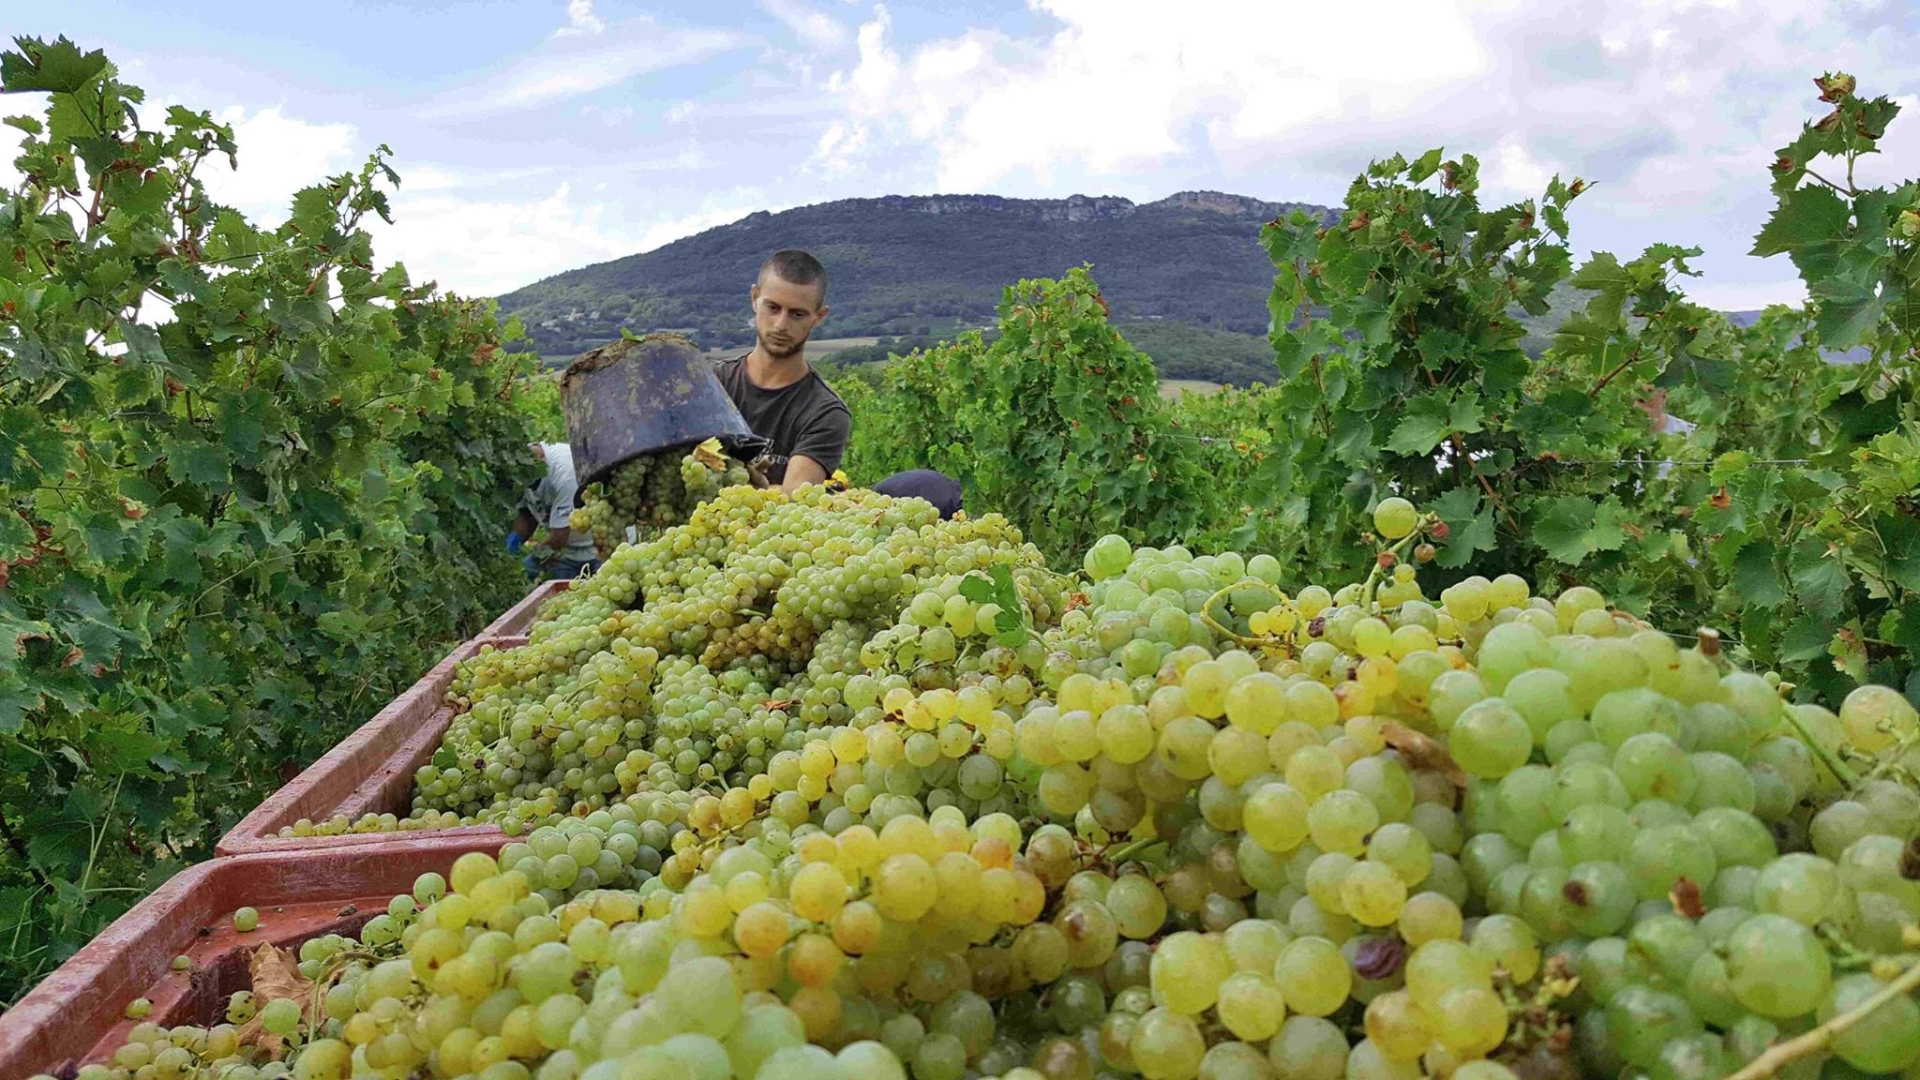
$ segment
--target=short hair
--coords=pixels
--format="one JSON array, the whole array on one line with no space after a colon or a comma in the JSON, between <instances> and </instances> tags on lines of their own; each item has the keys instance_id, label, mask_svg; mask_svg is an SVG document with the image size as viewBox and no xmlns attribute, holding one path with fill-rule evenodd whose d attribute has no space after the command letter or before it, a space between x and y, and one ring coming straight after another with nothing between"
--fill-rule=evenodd
<instances>
[{"instance_id":1,"label":"short hair","mask_svg":"<svg viewBox=\"0 0 1920 1080\"><path fill-rule=\"evenodd\" d=\"M783 280L796 285L819 284L821 301L825 299L827 288L827 273L825 267L815 258L806 251L798 249L783 249L772 254L762 263L756 276L756 283L763 281L770 271Z\"/></svg>"}]
</instances>

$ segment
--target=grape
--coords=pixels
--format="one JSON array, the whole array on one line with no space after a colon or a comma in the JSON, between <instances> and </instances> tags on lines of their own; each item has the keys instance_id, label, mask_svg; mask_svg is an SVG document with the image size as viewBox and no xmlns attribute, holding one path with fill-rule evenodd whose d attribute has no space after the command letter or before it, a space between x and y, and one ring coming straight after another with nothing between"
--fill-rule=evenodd
<instances>
[{"instance_id":1,"label":"grape","mask_svg":"<svg viewBox=\"0 0 1920 1080\"><path fill-rule=\"evenodd\" d=\"M1920 730L1920 714L1900 693L1887 686L1864 685L1850 692L1839 709L1839 720L1848 741L1859 750L1872 753L1885 749L1901 739L1910 738Z\"/></svg>"},{"instance_id":2,"label":"grape","mask_svg":"<svg viewBox=\"0 0 1920 1080\"><path fill-rule=\"evenodd\" d=\"M1533 746L1533 734L1525 719L1501 698L1487 698L1476 702L1462 711L1455 720L1450 733L1450 748L1456 761L1471 774L1487 779L1498 779L1525 764Z\"/></svg>"},{"instance_id":3,"label":"grape","mask_svg":"<svg viewBox=\"0 0 1920 1080\"><path fill-rule=\"evenodd\" d=\"M301 1019L301 1012L298 1002L289 998L276 998L268 1002L258 1010L258 1015L264 1029L271 1033L284 1036L292 1034L297 1028Z\"/></svg>"},{"instance_id":4,"label":"grape","mask_svg":"<svg viewBox=\"0 0 1920 1080\"><path fill-rule=\"evenodd\" d=\"M1376 530L1386 541L1398 540L1412 533L1418 524L1418 514L1412 503L1405 499L1396 496L1384 499L1375 507L1373 519Z\"/></svg>"},{"instance_id":5,"label":"grape","mask_svg":"<svg viewBox=\"0 0 1920 1080\"><path fill-rule=\"evenodd\" d=\"M1331 1013L1345 1001L1352 982L1352 970L1334 942L1320 937L1301 937L1290 943L1277 961L1273 976L1285 996L1287 1007L1293 1012L1312 1017L1322 1017Z\"/></svg>"},{"instance_id":6,"label":"grape","mask_svg":"<svg viewBox=\"0 0 1920 1080\"><path fill-rule=\"evenodd\" d=\"M1806 926L1782 916L1757 913L1733 931L1725 946L1730 988L1741 1004L1751 1011L1774 1019L1788 1019L1812 1012L1828 994L1831 978L1831 964L1825 949Z\"/></svg>"},{"instance_id":7,"label":"grape","mask_svg":"<svg viewBox=\"0 0 1920 1080\"><path fill-rule=\"evenodd\" d=\"M242 933L251 932L259 926L259 913L254 907L242 907L235 910L232 917L232 923L235 930Z\"/></svg>"},{"instance_id":8,"label":"grape","mask_svg":"<svg viewBox=\"0 0 1920 1080\"><path fill-rule=\"evenodd\" d=\"M1286 1019L1279 1032L1269 1044L1269 1059L1279 1080L1337 1080L1345 1075L1349 1051L1346 1039L1338 1027L1326 1020L1315 1016L1291 1016Z\"/></svg>"},{"instance_id":9,"label":"grape","mask_svg":"<svg viewBox=\"0 0 1920 1080\"><path fill-rule=\"evenodd\" d=\"M1920 1059L1920 1008L1911 995L1897 995L1876 1008L1848 1030L1835 1037L1833 1043L1835 1053L1850 1065L1868 1073L1894 1073ZM1871 974L1855 973L1836 980L1819 1008L1817 1019L1824 1023L1836 1015L1856 1010L1883 989L1883 983Z\"/></svg>"},{"instance_id":10,"label":"grape","mask_svg":"<svg viewBox=\"0 0 1920 1080\"><path fill-rule=\"evenodd\" d=\"M1218 940L1187 931L1172 934L1160 943L1154 954L1152 965L1152 984L1156 995L1175 1011L1188 1014L1197 1014L1211 1007L1217 1001L1221 985L1232 972L1232 966L1224 944Z\"/></svg>"}]
</instances>

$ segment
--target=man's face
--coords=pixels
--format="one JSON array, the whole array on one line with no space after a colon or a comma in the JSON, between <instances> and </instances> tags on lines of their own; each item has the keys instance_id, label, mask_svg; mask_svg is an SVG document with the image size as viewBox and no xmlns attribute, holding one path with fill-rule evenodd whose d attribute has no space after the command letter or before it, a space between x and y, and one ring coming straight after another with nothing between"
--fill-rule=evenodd
<instances>
[{"instance_id":1,"label":"man's face","mask_svg":"<svg viewBox=\"0 0 1920 1080\"><path fill-rule=\"evenodd\" d=\"M819 284L796 285L769 271L750 291L759 346L773 359L785 359L799 353L813 330L827 314Z\"/></svg>"}]
</instances>

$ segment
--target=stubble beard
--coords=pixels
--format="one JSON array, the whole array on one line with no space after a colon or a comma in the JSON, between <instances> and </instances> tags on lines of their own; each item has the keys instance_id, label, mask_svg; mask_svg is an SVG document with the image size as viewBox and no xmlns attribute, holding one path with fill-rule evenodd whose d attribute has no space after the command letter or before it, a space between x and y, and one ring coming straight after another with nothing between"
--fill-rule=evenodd
<instances>
[{"instance_id":1,"label":"stubble beard","mask_svg":"<svg viewBox=\"0 0 1920 1080\"><path fill-rule=\"evenodd\" d=\"M799 339L783 349L777 346L765 335L758 335L758 345L769 358L776 360L788 360L800 354L806 342L805 338Z\"/></svg>"}]
</instances>

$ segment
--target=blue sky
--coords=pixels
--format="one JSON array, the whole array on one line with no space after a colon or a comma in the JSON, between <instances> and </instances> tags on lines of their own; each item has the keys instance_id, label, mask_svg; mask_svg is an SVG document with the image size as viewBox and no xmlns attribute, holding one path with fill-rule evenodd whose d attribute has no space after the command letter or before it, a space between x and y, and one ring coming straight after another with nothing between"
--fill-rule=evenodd
<instances>
[{"instance_id":1,"label":"blue sky","mask_svg":"<svg viewBox=\"0 0 1920 1080\"><path fill-rule=\"evenodd\" d=\"M78 0L28 6L15 1L9 33L64 34L109 54L154 103L206 108L237 127L241 169L210 178L216 196L264 219L278 219L295 188L351 167L386 142L404 182L379 252L464 293L494 294L562 270L644 250L750 213L854 196L952 191L1055 198L1078 192L1149 200L1200 187L1272 199L1334 203L1368 159L1440 145L1481 156L1490 198L1534 195L1554 172L1596 183L1572 214L1575 246L1630 254L1658 240L1706 247L1695 295L1725 308L1799 298L1789 265L1744 256L1770 206L1764 166L1818 107L1810 77L1838 67L1909 107L1868 179L1920 176L1920 4L1913 0L1616 0L1583 4L1513 0L1363 0L1340 3L1090 0L926 4L861 0L721 0L712 3L557 0L530 2L152 4Z\"/></svg>"}]
</instances>

